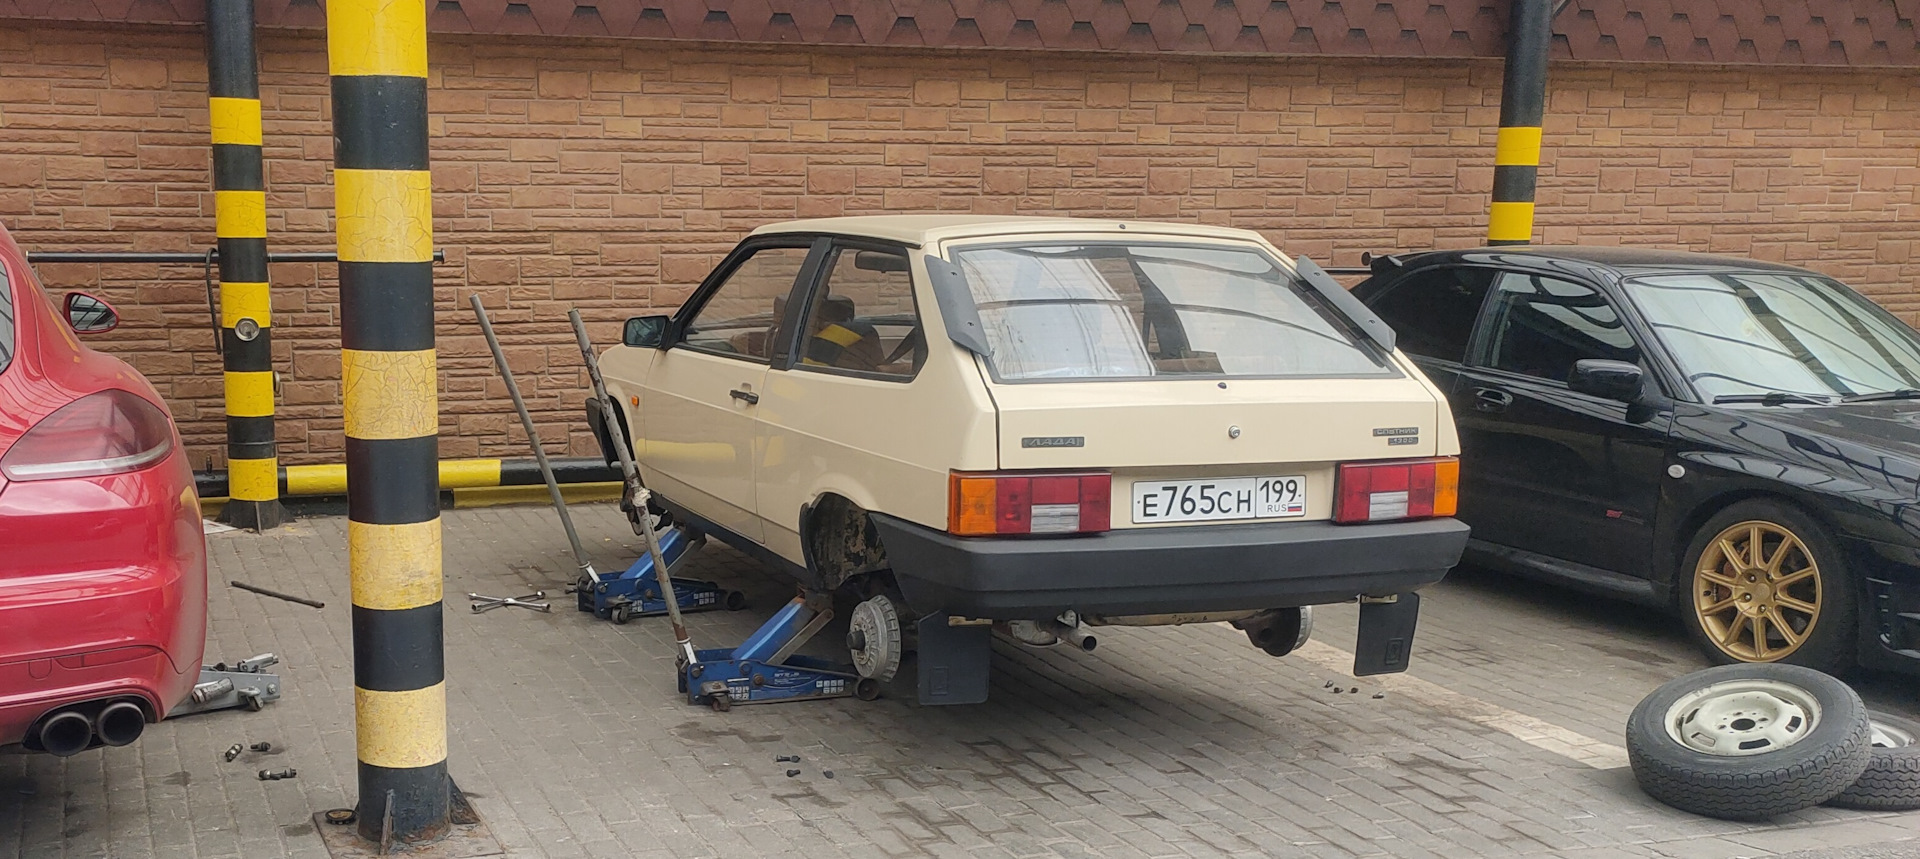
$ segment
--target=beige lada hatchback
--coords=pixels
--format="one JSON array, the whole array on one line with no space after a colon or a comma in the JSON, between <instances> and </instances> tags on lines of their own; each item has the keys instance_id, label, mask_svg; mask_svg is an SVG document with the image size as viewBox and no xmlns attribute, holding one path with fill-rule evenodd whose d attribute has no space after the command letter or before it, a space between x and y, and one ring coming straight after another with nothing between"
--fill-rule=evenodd
<instances>
[{"instance_id":1,"label":"beige lada hatchback","mask_svg":"<svg viewBox=\"0 0 1920 859\"><path fill-rule=\"evenodd\" d=\"M795 577L807 591L856 599L848 638L854 664L864 676L890 675L903 652L917 652L919 697L930 704L984 701L992 632L1038 647L1065 641L1091 650L1091 626L1231 622L1267 653L1284 655L1307 639L1313 605L1361 601L1356 674L1405 670L1418 610L1417 589L1441 579L1462 554L1468 529L1454 518L1459 446L1443 395L1393 347L1393 333L1310 260L1289 260L1255 232L1193 225L1109 220L962 216L888 216L797 221L758 228L729 254L674 315L633 318L601 364L645 481L675 523L716 538ZM610 434L589 407L611 459Z\"/></svg>"}]
</instances>

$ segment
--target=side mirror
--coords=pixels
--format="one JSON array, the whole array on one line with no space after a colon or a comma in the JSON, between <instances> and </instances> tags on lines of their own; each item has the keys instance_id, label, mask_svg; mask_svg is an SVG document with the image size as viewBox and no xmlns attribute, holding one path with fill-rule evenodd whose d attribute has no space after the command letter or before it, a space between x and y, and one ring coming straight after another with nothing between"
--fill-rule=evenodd
<instances>
[{"instance_id":1,"label":"side mirror","mask_svg":"<svg viewBox=\"0 0 1920 859\"><path fill-rule=\"evenodd\" d=\"M1600 359L1583 359L1577 361L1568 376L1567 383L1570 389L1578 393L1628 403L1632 403L1639 399L1643 380L1642 370L1637 365L1623 361Z\"/></svg>"},{"instance_id":2,"label":"side mirror","mask_svg":"<svg viewBox=\"0 0 1920 859\"><path fill-rule=\"evenodd\" d=\"M120 319L113 307L103 300L83 292L67 293L62 306L70 325L76 333L85 334L105 333L117 327Z\"/></svg>"},{"instance_id":3,"label":"side mirror","mask_svg":"<svg viewBox=\"0 0 1920 859\"><path fill-rule=\"evenodd\" d=\"M623 331L623 344L630 347L659 348L664 337L671 317L662 315L634 317L626 320Z\"/></svg>"}]
</instances>

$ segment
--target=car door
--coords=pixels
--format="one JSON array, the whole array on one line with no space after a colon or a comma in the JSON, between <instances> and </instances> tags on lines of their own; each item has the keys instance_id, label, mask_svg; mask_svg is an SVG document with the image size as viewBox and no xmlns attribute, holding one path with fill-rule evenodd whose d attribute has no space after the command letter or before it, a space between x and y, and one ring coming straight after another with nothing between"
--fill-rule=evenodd
<instances>
[{"instance_id":1,"label":"car door","mask_svg":"<svg viewBox=\"0 0 1920 859\"><path fill-rule=\"evenodd\" d=\"M931 417L930 402L908 403L908 393L929 353L917 308L908 252L900 247L848 239L837 240L821 263L821 278L809 297L792 359L774 364L759 410L758 493L768 549L794 560L801 557L800 512L823 487L868 508L880 502L869 492L891 489L890 514L944 515L945 496L926 499L940 510L910 511L892 505L907 504L905 486L944 485L945 473L926 471L924 451L934 441L924 424Z\"/></svg>"},{"instance_id":2,"label":"car door","mask_svg":"<svg viewBox=\"0 0 1920 859\"><path fill-rule=\"evenodd\" d=\"M801 236L747 244L730 256L674 319L670 346L655 358L643 381L639 420L641 440L634 446L651 485L669 499L717 525L756 543L764 540L757 514L755 479L755 413L774 348L786 327L787 304L809 257L812 238Z\"/></svg>"},{"instance_id":3,"label":"car door","mask_svg":"<svg viewBox=\"0 0 1920 859\"><path fill-rule=\"evenodd\" d=\"M1363 293L1367 305L1396 332L1398 346L1451 401L1466 356L1474 326L1496 273L1493 269L1465 266L1438 266L1412 271L1380 288Z\"/></svg>"},{"instance_id":4,"label":"car door","mask_svg":"<svg viewBox=\"0 0 1920 859\"><path fill-rule=\"evenodd\" d=\"M1572 392L1565 383L1575 361L1590 358L1645 364L1639 346L1614 303L1593 285L1539 273L1506 271L1497 276L1455 392L1457 425L1462 447L1460 517L1474 528L1474 539L1637 578L1649 578L1648 562L1672 412Z\"/></svg>"}]
</instances>

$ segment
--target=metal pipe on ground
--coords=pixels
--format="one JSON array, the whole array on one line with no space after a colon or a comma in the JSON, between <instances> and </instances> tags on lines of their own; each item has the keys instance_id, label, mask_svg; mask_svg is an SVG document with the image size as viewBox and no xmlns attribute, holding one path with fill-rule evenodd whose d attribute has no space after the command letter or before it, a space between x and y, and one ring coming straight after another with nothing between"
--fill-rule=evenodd
<instances>
[{"instance_id":1,"label":"metal pipe on ground","mask_svg":"<svg viewBox=\"0 0 1920 859\"><path fill-rule=\"evenodd\" d=\"M1496 143L1494 181L1488 219L1488 243L1492 245L1519 245L1532 243L1534 228L1534 208L1547 86L1548 61L1552 38L1553 0L1513 0L1509 22L1508 44L1501 97L1500 125Z\"/></svg>"}]
</instances>

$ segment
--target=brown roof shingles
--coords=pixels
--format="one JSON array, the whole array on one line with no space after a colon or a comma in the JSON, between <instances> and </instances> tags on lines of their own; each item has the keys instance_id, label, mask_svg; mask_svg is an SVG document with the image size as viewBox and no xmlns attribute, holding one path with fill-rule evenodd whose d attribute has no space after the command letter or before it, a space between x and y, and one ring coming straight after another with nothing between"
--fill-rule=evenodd
<instances>
[{"instance_id":1,"label":"brown roof shingles","mask_svg":"<svg viewBox=\"0 0 1920 859\"><path fill-rule=\"evenodd\" d=\"M1240 54L1313 54L1355 56L1501 57L1509 0L421 0L429 4L429 28L441 32L756 42ZM1896 66L1920 66L1920 0L1596 0L1572 0L1555 22L1555 56L1571 60ZM118 23L199 23L204 0L0 0L0 18L29 18ZM258 0L258 18L263 27L323 27L321 0Z\"/></svg>"}]
</instances>

